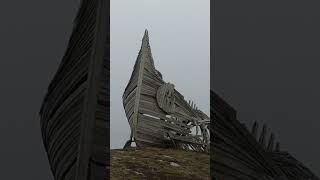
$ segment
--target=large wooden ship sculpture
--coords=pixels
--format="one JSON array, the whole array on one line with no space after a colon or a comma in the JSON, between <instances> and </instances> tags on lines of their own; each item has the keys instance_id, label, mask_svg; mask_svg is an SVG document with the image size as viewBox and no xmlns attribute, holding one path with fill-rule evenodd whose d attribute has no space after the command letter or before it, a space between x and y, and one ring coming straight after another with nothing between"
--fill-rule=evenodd
<instances>
[{"instance_id":1,"label":"large wooden ship sculpture","mask_svg":"<svg viewBox=\"0 0 320 180\"><path fill-rule=\"evenodd\" d=\"M141 48L138 56L129 82L123 94L123 104L125 111L131 130L130 140L126 143L125 147L129 145L134 141L137 147L170 147L205 152L209 152L209 131L208 127L210 122L209 118L206 114L199 110L193 102L187 102L181 94L175 89L173 84L164 81L160 72L155 69L154 63L149 43L148 31L146 29L142 42ZM192 133L193 128L196 132Z\"/></svg>"},{"instance_id":2,"label":"large wooden ship sculpture","mask_svg":"<svg viewBox=\"0 0 320 180\"><path fill-rule=\"evenodd\" d=\"M259 127L257 121L250 130L243 124L237 120L236 111L216 94L211 91L211 108L210 108L213 126L210 126L211 136L211 149L213 149L211 156L211 177L215 180L319 180L319 178L300 162L287 152L280 149L279 143L275 143L275 138L272 132L267 139L267 126L264 124L258 137Z\"/></svg>"}]
</instances>

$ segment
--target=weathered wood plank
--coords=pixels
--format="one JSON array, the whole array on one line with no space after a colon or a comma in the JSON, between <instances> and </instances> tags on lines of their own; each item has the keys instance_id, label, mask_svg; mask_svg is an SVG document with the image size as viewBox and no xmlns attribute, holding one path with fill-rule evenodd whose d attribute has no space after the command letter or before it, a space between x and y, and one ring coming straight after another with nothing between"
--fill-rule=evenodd
<instances>
[{"instance_id":1,"label":"weathered wood plank","mask_svg":"<svg viewBox=\"0 0 320 180\"><path fill-rule=\"evenodd\" d=\"M148 40L148 34L146 32L143 38L141 48L132 74L123 96L123 102L125 111L133 134L133 138L136 142L138 147L139 145L160 146L167 146L181 148L191 148L198 151L204 151L205 149L203 144L199 136L191 135L191 128L201 123L197 121L204 120L198 116L195 107L192 107L186 102L181 94L175 90L173 85L165 83L162 79L162 74L155 69L153 60ZM129 86L136 87L134 96L129 91ZM182 136L174 140L170 139L169 134ZM206 126L201 126L201 130L205 131ZM167 84L170 89L165 89ZM196 122L188 125L189 122ZM174 98L177 98L176 104ZM175 107L176 105L178 108L176 111ZM139 77L136 80L135 77ZM132 107L134 103L134 109ZM207 118L207 116L202 116Z\"/></svg>"},{"instance_id":2,"label":"weathered wood plank","mask_svg":"<svg viewBox=\"0 0 320 180\"><path fill-rule=\"evenodd\" d=\"M178 125L179 122L173 122L175 121L168 119L170 118L162 119L157 119L149 116L143 115L139 115L139 124L146 124L150 126L153 126L159 129L166 129L178 132L179 133L185 134L189 134L191 131L188 129L186 129Z\"/></svg>"}]
</instances>

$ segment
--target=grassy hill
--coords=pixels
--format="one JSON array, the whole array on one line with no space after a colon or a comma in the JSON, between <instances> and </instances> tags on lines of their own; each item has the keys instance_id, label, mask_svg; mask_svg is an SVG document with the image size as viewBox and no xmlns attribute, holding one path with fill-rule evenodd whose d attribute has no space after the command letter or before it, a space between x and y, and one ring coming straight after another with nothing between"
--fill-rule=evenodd
<instances>
[{"instance_id":1,"label":"grassy hill","mask_svg":"<svg viewBox=\"0 0 320 180\"><path fill-rule=\"evenodd\" d=\"M148 148L140 149L132 148L125 150L119 149L111 150L111 179L114 180L183 180L209 180L210 174L210 157L208 154L172 149Z\"/></svg>"}]
</instances>

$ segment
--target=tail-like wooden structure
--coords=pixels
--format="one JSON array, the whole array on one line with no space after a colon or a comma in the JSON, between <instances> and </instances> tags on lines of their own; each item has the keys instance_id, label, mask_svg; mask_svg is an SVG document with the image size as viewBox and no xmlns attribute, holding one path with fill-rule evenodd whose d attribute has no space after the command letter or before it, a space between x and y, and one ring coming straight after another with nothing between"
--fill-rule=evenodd
<instances>
[{"instance_id":1,"label":"tail-like wooden structure","mask_svg":"<svg viewBox=\"0 0 320 180\"><path fill-rule=\"evenodd\" d=\"M280 150L279 142L274 148L274 134L270 133L270 137L267 141L267 126L263 125L260 136L258 136L259 124L255 122L250 133L245 125L241 123L237 120L236 111L214 92L211 92L211 113L212 125L210 129L211 140L211 175L214 180L265 180L320 180L312 172L288 153Z\"/></svg>"},{"instance_id":2,"label":"tail-like wooden structure","mask_svg":"<svg viewBox=\"0 0 320 180\"><path fill-rule=\"evenodd\" d=\"M174 147L184 149L191 149L197 151L202 151L209 152L209 134L208 126L210 121L208 116L201 111L197 109L195 105L188 103L180 93L175 89L173 84L169 83L163 81L161 73L155 68L150 46L148 32L146 29L142 42L141 48L138 56L129 82L123 94L123 104L131 129L131 137L138 147L154 146L159 147ZM193 135L190 130L195 127L197 131L197 135ZM201 135L198 135L198 130L199 126L201 131Z\"/></svg>"},{"instance_id":3,"label":"tail-like wooden structure","mask_svg":"<svg viewBox=\"0 0 320 180\"><path fill-rule=\"evenodd\" d=\"M58 70L53 79L49 87L41 108L40 113L42 135L45 148L47 152L49 161L55 180L103 180L108 179L109 165L109 93L109 71L110 42L109 33L109 1L103 0L82 0L81 5L76 18L73 31L66 51Z\"/></svg>"}]
</instances>

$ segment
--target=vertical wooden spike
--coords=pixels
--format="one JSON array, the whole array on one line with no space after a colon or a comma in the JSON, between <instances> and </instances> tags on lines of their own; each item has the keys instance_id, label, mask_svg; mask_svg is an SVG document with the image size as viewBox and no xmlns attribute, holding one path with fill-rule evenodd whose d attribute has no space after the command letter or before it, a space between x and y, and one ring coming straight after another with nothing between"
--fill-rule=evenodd
<instances>
[{"instance_id":1,"label":"vertical wooden spike","mask_svg":"<svg viewBox=\"0 0 320 180\"><path fill-rule=\"evenodd\" d=\"M276 149L275 150L276 152L280 152L280 143L278 141L276 144Z\"/></svg>"},{"instance_id":2,"label":"vertical wooden spike","mask_svg":"<svg viewBox=\"0 0 320 180\"><path fill-rule=\"evenodd\" d=\"M267 147L265 145L265 139L267 131L267 127L264 123L261 135L259 139L259 142L262 146L263 148Z\"/></svg>"},{"instance_id":3,"label":"vertical wooden spike","mask_svg":"<svg viewBox=\"0 0 320 180\"><path fill-rule=\"evenodd\" d=\"M253 127L252 128L252 132L251 132L254 138L257 139L257 135L258 127L259 126L257 121L255 121Z\"/></svg>"},{"instance_id":4,"label":"vertical wooden spike","mask_svg":"<svg viewBox=\"0 0 320 180\"><path fill-rule=\"evenodd\" d=\"M273 151L274 147L274 135L275 134L271 133L268 145L267 150L269 151Z\"/></svg>"}]
</instances>

